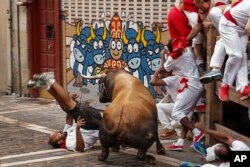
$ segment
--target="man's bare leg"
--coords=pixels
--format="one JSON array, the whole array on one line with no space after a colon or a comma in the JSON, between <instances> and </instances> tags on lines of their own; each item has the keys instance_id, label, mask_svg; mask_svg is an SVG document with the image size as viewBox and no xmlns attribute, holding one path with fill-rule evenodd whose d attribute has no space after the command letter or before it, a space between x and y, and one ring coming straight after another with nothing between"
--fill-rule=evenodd
<instances>
[{"instance_id":1,"label":"man's bare leg","mask_svg":"<svg viewBox=\"0 0 250 167\"><path fill-rule=\"evenodd\" d=\"M59 104L64 110L69 111L75 108L76 104L76 103L62 86L57 83L54 78L54 74L51 72L43 72L45 73L37 74L33 75L33 79L28 82L28 87L33 88L47 89L50 94L57 100Z\"/></svg>"},{"instance_id":2,"label":"man's bare leg","mask_svg":"<svg viewBox=\"0 0 250 167\"><path fill-rule=\"evenodd\" d=\"M191 130L194 135L194 137L193 141L197 141L197 142L201 140L202 137L203 139L204 133L205 132L201 132L199 129L195 128L195 127L191 121L186 117L185 117L181 119L180 122L184 128L188 128L187 129Z\"/></svg>"},{"instance_id":3,"label":"man's bare leg","mask_svg":"<svg viewBox=\"0 0 250 167\"><path fill-rule=\"evenodd\" d=\"M69 111L74 109L76 105L76 103L70 96L63 87L56 82L49 86L51 87L48 90L49 93L57 100L59 104L64 110Z\"/></svg>"}]
</instances>

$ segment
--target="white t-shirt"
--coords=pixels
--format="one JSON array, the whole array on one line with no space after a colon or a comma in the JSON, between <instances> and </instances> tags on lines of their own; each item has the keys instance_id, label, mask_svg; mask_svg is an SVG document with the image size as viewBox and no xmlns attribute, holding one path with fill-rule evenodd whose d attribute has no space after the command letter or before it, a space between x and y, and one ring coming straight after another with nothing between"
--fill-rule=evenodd
<instances>
[{"instance_id":1,"label":"white t-shirt","mask_svg":"<svg viewBox=\"0 0 250 167\"><path fill-rule=\"evenodd\" d=\"M176 101L177 92L179 80L180 79L176 76L169 76L163 79L163 80L167 85L166 87L167 91L170 95L174 102Z\"/></svg>"},{"instance_id":2,"label":"white t-shirt","mask_svg":"<svg viewBox=\"0 0 250 167\"><path fill-rule=\"evenodd\" d=\"M233 151L250 151L250 149L246 144L241 141L237 140L236 140L232 142L232 146L229 148Z\"/></svg>"},{"instance_id":3,"label":"white t-shirt","mask_svg":"<svg viewBox=\"0 0 250 167\"><path fill-rule=\"evenodd\" d=\"M88 150L88 149L92 148L99 138L99 130L88 130L80 128L80 129L84 142L85 145L84 150ZM73 126L69 125L66 124L64 130L62 131L67 132L67 135L65 144L67 149L73 151L75 151L76 143L76 127L74 124Z\"/></svg>"},{"instance_id":4,"label":"white t-shirt","mask_svg":"<svg viewBox=\"0 0 250 167\"><path fill-rule=\"evenodd\" d=\"M238 25L244 29L250 16L250 1L248 0L244 0L240 2L234 6L231 7L230 12L232 16L238 24Z\"/></svg>"},{"instance_id":5,"label":"white t-shirt","mask_svg":"<svg viewBox=\"0 0 250 167\"><path fill-rule=\"evenodd\" d=\"M195 63L195 57L191 47L187 47L185 52L179 57L176 59L172 59L171 55L170 57L169 55L168 58L166 62L164 63L164 67L167 72L171 72L180 79L184 78L188 79L188 86L190 86L197 89L202 89L203 87L199 80L199 75L198 71L197 66ZM182 85L179 84L179 86L182 86ZM180 88L182 87L178 87Z\"/></svg>"},{"instance_id":6,"label":"white t-shirt","mask_svg":"<svg viewBox=\"0 0 250 167\"><path fill-rule=\"evenodd\" d=\"M250 151L250 149L246 144L241 141L237 140L236 140L232 142L232 146L229 148L233 151ZM218 167L230 167L230 162L223 162L225 163L221 163ZM206 165L202 165L202 167L216 167L215 165L209 164L204 164Z\"/></svg>"}]
</instances>

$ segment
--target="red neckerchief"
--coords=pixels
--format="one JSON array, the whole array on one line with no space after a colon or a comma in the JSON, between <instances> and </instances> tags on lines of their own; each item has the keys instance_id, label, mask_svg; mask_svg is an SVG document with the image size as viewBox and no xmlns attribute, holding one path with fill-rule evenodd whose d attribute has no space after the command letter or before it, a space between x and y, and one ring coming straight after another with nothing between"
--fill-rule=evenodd
<instances>
[{"instance_id":1,"label":"red neckerchief","mask_svg":"<svg viewBox=\"0 0 250 167\"><path fill-rule=\"evenodd\" d=\"M64 140L64 141L61 145L60 143L60 148L61 148L65 149L66 147L66 140Z\"/></svg>"}]
</instances>

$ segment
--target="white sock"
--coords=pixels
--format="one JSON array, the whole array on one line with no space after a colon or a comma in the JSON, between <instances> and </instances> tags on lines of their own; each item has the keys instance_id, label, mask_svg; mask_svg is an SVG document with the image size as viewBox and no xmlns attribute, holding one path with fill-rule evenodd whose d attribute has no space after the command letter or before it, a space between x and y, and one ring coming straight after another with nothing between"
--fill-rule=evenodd
<instances>
[{"instance_id":1,"label":"white sock","mask_svg":"<svg viewBox=\"0 0 250 167\"><path fill-rule=\"evenodd\" d=\"M196 64L199 65L205 62L202 60L196 60Z\"/></svg>"},{"instance_id":2,"label":"white sock","mask_svg":"<svg viewBox=\"0 0 250 167\"><path fill-rule=\"evenodd\" d=\"M212 68L212 71L220 72L220 69L218 68Z\"/></svg>"},{"instance_id":3,"label":"white sock","mask_svg":"<svg viewBox=\"0 0 250 167\"><path fill-rule=\"evenodd\" d=\"M179 138L175 144L176 145L180 146L181 144L183 147L184 143L184 140L185 139Z\"/></svg>"},{"instance_id":4,"label":"white sock","mask_svg":"<svg viewBox=\"0 0 250 167\"><path fill-rule=\"evenodd\" d=\"M194 136L198 136L200 134L200 130L196 128L195 127L192 131L194 135Z\"/></svg>"},{"instance_id":5,"label":"white sock","mask_svg":"<svg viewBox=\"0 0 250 167\"><path fill-rule=\"evenodd\" d=\"M49 90L51 86L51 85L55 83L55 79L49 79L47 83L47 88L45 89Z\"/></svg>"}]
</instances>

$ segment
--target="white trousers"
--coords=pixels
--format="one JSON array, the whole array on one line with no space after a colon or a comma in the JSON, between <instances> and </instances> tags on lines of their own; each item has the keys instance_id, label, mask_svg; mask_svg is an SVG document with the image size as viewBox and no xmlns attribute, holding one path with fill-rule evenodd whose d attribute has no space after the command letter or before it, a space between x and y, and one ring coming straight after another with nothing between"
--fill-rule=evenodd
<instances>
[{"instance_id":1,"label":"white trousers","mask_svg":"<svg viewBox=\"0 0 250 167\"><path fill-rule=\"evenodd\" d=\"M210 67L216 67L221 68L223 65L225 58L226 53L224 44L221 38L218 41L217 39L215 46L213 54L211 58L210 65ZM217 7L213 7L209 12L209 20L210 18L214 26L218 31L219 29L219 21L222 16L223 15L222 10Z\"/></svg>"},{"instance_id":2,"label":"white trousers","mask_svg":"<svg viewBox=\"0 0 250 167\"><path fill-rule=\"evenodd\" d=\"M188 84L188 88L185 88L182 92L177 94L177 96L175 104L173 109L172 116L174 120L180 123L180 120L190 114L192 114L197 103L202 94L203 88L201 84L199 83L197 87L191 86L193 84ZM199 79L198 81L194 81L190 80L189 82L199 82Z\"/></svg>"},{"instance_id":3,"label":"white trousers","mask_svg":"<svg viewBox=\"0 0 250 167\"><path fill-rule=\"evenodd\" d=\"M208 20L212 20L211 21L216 29L219 30L219 24L220 18L221 18L223 14L222 10L217 7L212 7L209 12L208 16Z\"/></svg>"},{"instance_id":4,"label":"white trousers","mask_svg":"<svg viewBox=\"0 0 250 167\"><path fill-rule=\"evenodd\" d=\"M226 52L224 44L221 38L218 41L217 39L215 46L213 54L211 58L210 65L210 67L213 67L222 68L223 65L225 60Z\"/></svg>"},{"instance_id":5,"label":"white trousers","mask_svg":"<svg viewBox=\"0 0 250 167\"><path fill-rule=\"evenodd\" d=\"M240 27L229 21L223 16L222 17L219 24L219 32L221 36L222 41L224 44L226 52L227 53L229 57L226 63L225 70L224 69L223 83L227 83L228 85L232 86L237 76L236 86L236 90L239 91L243 86L248 85L248 79L247 74L248 76L247 59L247 55L246 51L248 39L248 35L246 34L245 30Z\"/></svg>"},{"instance_id":6,"label":"white trousers","mask_svg":"<svg viewBox=\"0 0 250 167\"><path fill-rule=\"evenodd\" d=\"M156 104L158 114L158 118L163 128L170 129L174 129L171 125L171 121L173 121L173 118L171 116L174 106L174 103L160 103Z\"/></svg>"},{"instance_id":7,"label":"white trousers","mask_svg":"<svg viewBox=\"0 0 250 167\"><path fill-rule=\"evenodd\" d=\"M176 121L172 118L172 112L174 107L174 103L157 103L156 105L158 114L158 118L160 122L162 127L165 129L172 129L176 131L178 135L179 136L180 136L182 128L182 125ZM191 112L186 116L190 119L188 120L191 120L192 116L193 113Z\"/></svg>"}]
</instances>

